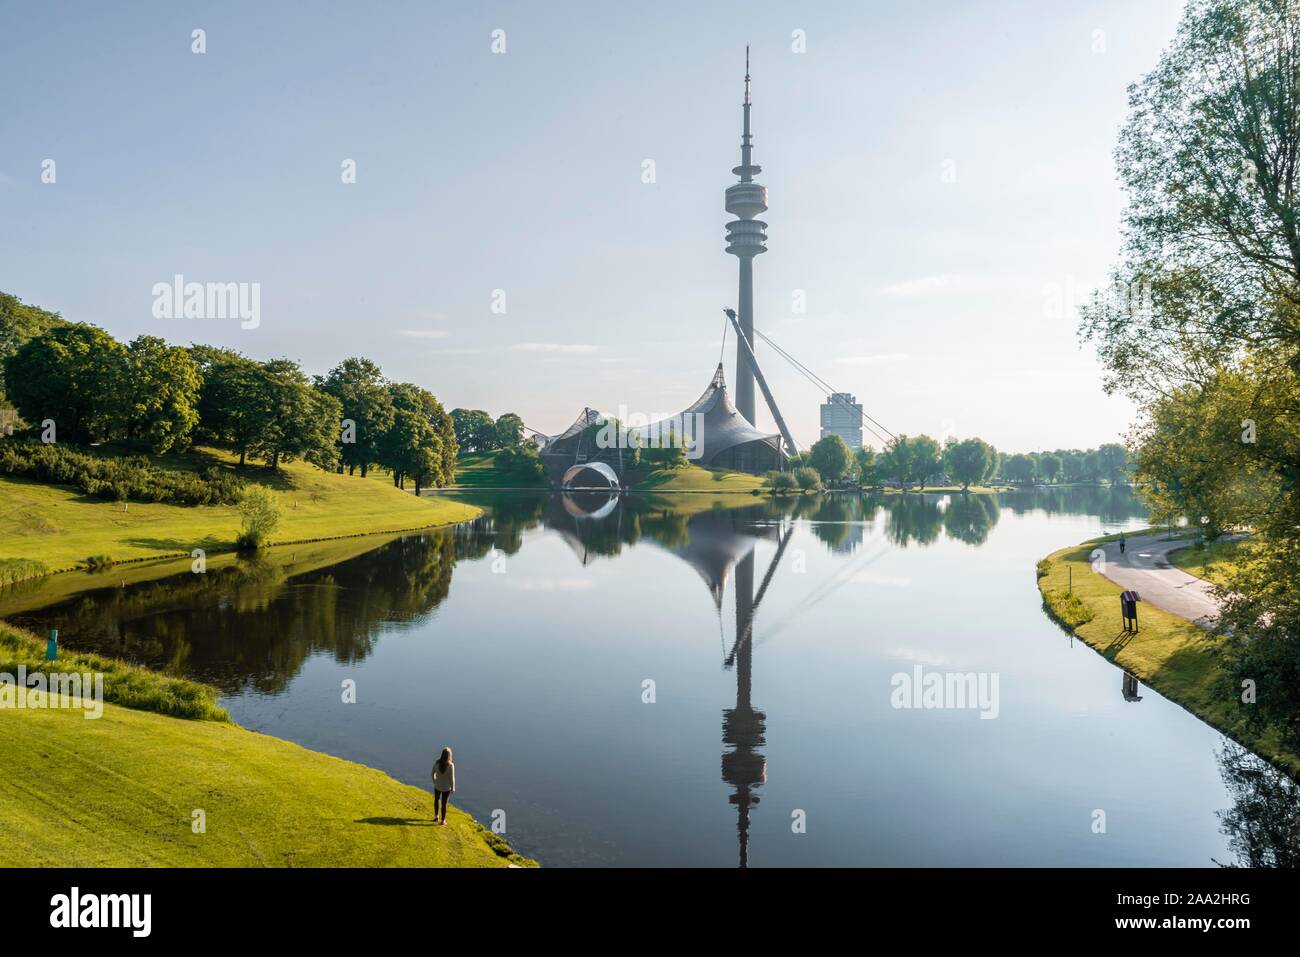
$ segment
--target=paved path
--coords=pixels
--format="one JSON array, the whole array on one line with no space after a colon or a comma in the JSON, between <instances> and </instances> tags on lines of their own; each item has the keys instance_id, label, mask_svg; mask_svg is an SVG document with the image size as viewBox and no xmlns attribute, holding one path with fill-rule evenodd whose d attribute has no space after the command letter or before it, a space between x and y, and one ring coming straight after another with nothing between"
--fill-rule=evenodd
<instances>
[{"instance_id":1,"label":"paved path","mask_svg":"<svg viewBox=\"0 0 1300 957\"><path fill-rule=\"evenodd\" d=\"M1187 619L1204 628L1212 628L1219 617L1220 608L1212 593L1210 583L1190 575L1169 563L1167 556L1171 551L1190 546L1187 539L1165 540L1162 534L1128 537L1125 555L1121 556L1118 542L1105 542L1105 563L1103 576L1124 588L1138 591L1142 602ZM1138 605L1138 620L1141 625L1141 604Z\"/></svg>"}]
</instances>

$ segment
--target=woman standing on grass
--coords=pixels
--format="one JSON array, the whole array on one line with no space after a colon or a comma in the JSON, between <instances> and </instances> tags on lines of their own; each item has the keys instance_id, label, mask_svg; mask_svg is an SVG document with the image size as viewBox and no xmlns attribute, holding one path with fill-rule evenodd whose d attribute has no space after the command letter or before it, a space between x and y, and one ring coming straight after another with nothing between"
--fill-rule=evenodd
<instances>
[{"instance_id":1,"label":"woman standing on grass","mask_svg":"<svg viewBox=\"0 0 1300 957\"><path fill-rule=\"evenodd\" d=\"M435 804L435 819L440 825L445 826L448 802L450 796L455 790L455 769L452 750L448 747L444 747L439 758L434 764L432 770L432 778L434 786Z\"/></svg>"}]
</instances>

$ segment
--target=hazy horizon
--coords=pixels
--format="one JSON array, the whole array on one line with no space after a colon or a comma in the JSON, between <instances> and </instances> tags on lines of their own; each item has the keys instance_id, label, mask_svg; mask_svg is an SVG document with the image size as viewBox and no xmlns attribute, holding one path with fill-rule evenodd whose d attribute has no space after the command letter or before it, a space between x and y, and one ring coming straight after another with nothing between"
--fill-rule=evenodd
<instances>
[{"instance_id":1,"label":"hazy horizon","mask_svg":"<svg viewBox=\"0 0 1300 957\"><path fill-rule=\"evenodd\" d=\"M142 334L227 346L261 359L287 355L319 374L351 354L372 357L390 377L427 386L448 406L519 412L530 426L556 433L584 407L672 414L700 395L718 362L724 306L735 306L737 262L725 253L723 195L738 161L745 44L753 46L755 160L770 194L768 253L755 260L755 324L895 433L978 435L1007 451L1095 446L1119 438L1135 417L1129 401L1102 394L1099 364L1076 340L1074 307L1103 282L1118 248L1122 199L1111 154L1126 111L1125 87L1154 67L1182 12L1181 0L1103 2L1053 9L1027 3L955 3L924 19L881 5L799 10L763 3L611 9L592 4L389 5L360 20L344 5L91 8L2 4L0 140L0 289L126 339ZM262 319L255 330L231 320L154 319L152 287L179 274L192 281L260 283ZM758 357L800 446L816 440L821 393L762 344ZM356 184L340 181L343 161L356 161ZM205 30L206 53L192 53L192 30ZM56 183L41 182L44 160L57 161ZM494 290L505 290L506 313L492 312ZM493 30L504 30L505 53L493 53ZM735 341L729 336L725 368L732 378ZM760 400L759 426L774 428Z\"/></svg>"}]
</instances>

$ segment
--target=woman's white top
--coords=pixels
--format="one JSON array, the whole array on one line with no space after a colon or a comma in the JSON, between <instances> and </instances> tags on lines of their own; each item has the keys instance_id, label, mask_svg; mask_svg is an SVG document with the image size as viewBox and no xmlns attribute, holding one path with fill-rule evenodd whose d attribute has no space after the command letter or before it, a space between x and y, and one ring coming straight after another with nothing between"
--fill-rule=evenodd
<instances>
[{"instance_id":1,"label":"woman's white top","mask_svg":"<svg viewBox=\"0 0 1300 957\"><path fill-rule=\"evenodd\" d=\"M449 762L445 771L441 770L439 763L435 761L432 771L432 780L436 790L446 792L455 792L455 767L454 762Z\"/></svg>"}]
</instances>

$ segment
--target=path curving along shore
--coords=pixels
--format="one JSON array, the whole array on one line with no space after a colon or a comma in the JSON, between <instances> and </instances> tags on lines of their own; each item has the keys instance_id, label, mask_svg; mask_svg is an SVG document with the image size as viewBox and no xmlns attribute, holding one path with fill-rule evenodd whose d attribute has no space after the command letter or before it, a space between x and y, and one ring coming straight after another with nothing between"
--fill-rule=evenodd
<instances>
[{"instance_id":1,"label":"path curving along shore","mask_svg":"<svg viewBox=\"0 0 1300 957\"><path fill-rule=\"evenodd\" d=\"M1099 543L1096 548L1104 552L1104 563L1094 565L1104 577L1126 589L1131 589L1139 593L1141 601L1183 618L1203 628L1213 629L1220 615L1220 602L1215 598L1212 583L1193 576L1171 564L1167 555L1189 545L1188 540L1167 538L1163 533L1127 537L1125 553L1121 554L1118 541Z\"/></svg>"}]
</instances>

